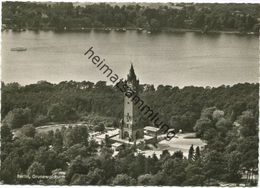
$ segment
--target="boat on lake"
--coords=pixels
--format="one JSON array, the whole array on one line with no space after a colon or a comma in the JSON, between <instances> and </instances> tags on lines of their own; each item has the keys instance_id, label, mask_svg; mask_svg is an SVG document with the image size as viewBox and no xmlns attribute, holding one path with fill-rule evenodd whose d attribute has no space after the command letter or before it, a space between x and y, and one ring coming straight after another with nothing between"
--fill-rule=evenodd
<instances>
[{"instance_id":1,"label":"boat on lake","mask_svg":"<svg viewBox=\"0 0 260 188\"><path fill-rule=\"evenodd\" d=\"M141 31L142 33L144 29L142 28L137 28L137 32L141 33Z\"/></svg>"},{"instance_id":2,"label":"boat on lake","mask_svg":"<svg viewBox=\"0 0 260 188\"><path fill-rule=\"evenodd\" d=\"M126 28L116 28L115 31L120 32L126 32Z\"/></svg>"},{"instance_id":3,"label":"boat on lake","mask_svg":"<svg viewBox=\"0 0 260 188\"><path fill-rule=\"evenodd\" d=\"M11 48L11 51L26 51L28 49L24 47L14 47L16 48Z\"/></svg>"}]
</instances>

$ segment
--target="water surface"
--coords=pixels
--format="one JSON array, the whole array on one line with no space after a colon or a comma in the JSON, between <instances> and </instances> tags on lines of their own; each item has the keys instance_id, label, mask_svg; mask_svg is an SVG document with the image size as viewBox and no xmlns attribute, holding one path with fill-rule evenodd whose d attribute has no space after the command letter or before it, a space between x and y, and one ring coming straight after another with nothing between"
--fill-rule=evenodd
<instances>
[{"instance_id":1,"label":"water surface","mask_svg":"<svg viewBox=\"0 0 260 188\"><path fill-rule=\"evenodd\" d=\"M113 32L107 33L94 32L86 33L57 33L50 31L46 32L42 31L38 32L28 31L19 33L9 31L2 32L2 80L6 82L18 82L23 85L36 82L40 80L45 80L56 83L66 80L74 80L78 81L87 80L95 82L99 80L107 80L83 53L93 45L95 53L101 57L113 70L117 74L121 77L126 77L130 67L130 62L133 62L136 73L141 83L160 84L166 84L183 87L188 85L207 86L231 85L236 83L253 82L258 82L258 38L255 36L244 36L232 34L223 34L205 35L189 32L188 33L154 34L137 33L136 31L128 31L124 33ZM10 51L11 48L21 46L26 47L28 51L22 52L18 52Z\"/></svg>"}]
</instances>

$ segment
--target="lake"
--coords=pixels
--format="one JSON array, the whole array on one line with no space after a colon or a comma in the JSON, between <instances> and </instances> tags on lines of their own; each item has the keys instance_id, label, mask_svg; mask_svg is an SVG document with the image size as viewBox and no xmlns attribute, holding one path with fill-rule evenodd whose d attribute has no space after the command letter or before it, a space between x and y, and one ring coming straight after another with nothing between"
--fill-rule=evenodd
<instances>
[{"instance_id":1,"label":"lake","mask_svg":"<svg viewBox=\"0 0 260 188\"><path fill-rule=\"evenodd\" d=\"M92 31L88 33L76 33L71 32L61 33L57 33L50 31L42 31L38 32L30 31L20 32L4 31L2 34L2 80L5 82L18 82L23 85L36 82L40 80L45 80L55 83L66 80L70 80L81 81L86 80L94 82L101 80L107 80L105 76L96 68L84 54L92 45L96 54L105 59L106 64L112 68L114 73L118 74L121 77L125 78L129 70L131 61L133 62L136 73L141 83L172 85L181 87L190 85L203 86L218 86L223 84L228 85L247 82L258 82L258 38L252 35L220 34L215 34L205 35L198 33L189 32L183 33L164 33L156 34L138 33L135 31L129 31L121 33L113 31L109 33L96 32ZM13 47L26 47L27 51L22 52L10 51ZM107 84L112 84L109 80Z\"/></svg>"}]
</instances>

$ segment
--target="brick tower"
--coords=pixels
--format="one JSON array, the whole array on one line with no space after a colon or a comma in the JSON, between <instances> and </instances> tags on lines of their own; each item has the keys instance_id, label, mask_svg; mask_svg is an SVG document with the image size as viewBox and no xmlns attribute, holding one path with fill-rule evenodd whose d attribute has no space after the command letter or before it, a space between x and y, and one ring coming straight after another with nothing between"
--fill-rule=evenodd
<instances>
[{"instance_id":1,"label":"brick tower","mask_svg":"<svg viewBox=\"0 0 260 188\"><path fill-rule=\"evenodd\" d=\"M132 142L134 142L138 139L142 139L144 137L144 133L143 126L138 124L137 114L140 113L138 110L137 106L135 106L132 100L126 96L124 94L124 116L120 126L120 131L119 135L121 139L126 139ZM127 79L126 82L128 87L132 90L136 92L136 95L138 95L139 81L136 77L133 66L131 63L130 73L127 75Z\"/></svg>"}]
</instances>

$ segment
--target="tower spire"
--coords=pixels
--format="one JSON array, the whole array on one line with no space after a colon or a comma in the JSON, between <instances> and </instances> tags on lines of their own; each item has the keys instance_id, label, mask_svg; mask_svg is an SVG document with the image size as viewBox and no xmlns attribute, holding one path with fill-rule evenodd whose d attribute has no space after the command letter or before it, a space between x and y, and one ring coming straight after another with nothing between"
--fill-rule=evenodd
<instances>
[{"instance_id":1,"label":"tower spire","mask_svg":"<svg viewBox=\"0 0 260 188\"><path fill-rule=\"evenodd\" d=\"M131 65L129 73L127 77L127 80L131 81L136 80L136 76L133 66L132 62L131 61Z\"/></svg>"}]
</instances>

